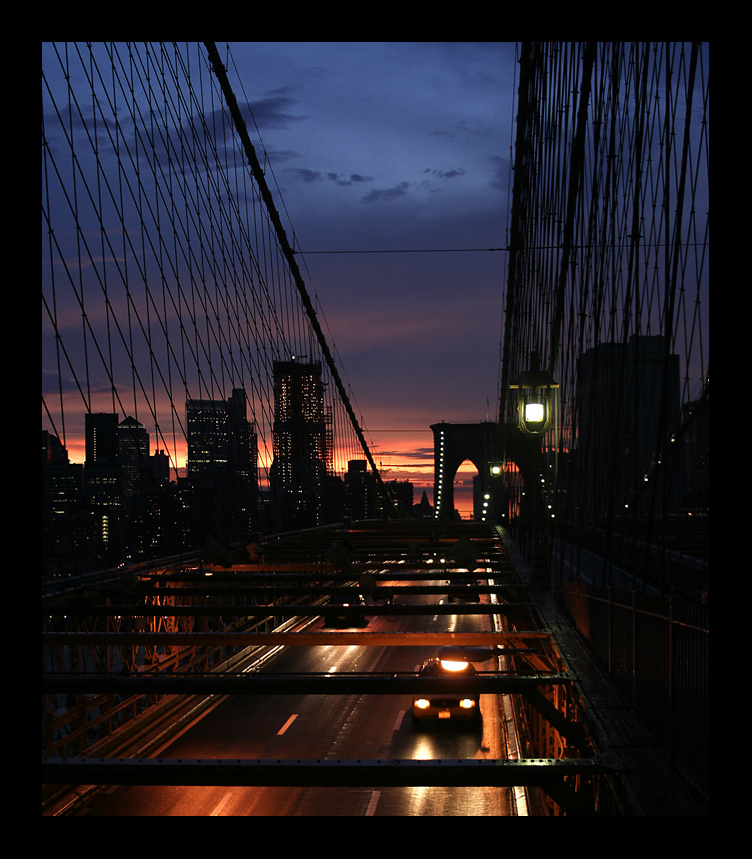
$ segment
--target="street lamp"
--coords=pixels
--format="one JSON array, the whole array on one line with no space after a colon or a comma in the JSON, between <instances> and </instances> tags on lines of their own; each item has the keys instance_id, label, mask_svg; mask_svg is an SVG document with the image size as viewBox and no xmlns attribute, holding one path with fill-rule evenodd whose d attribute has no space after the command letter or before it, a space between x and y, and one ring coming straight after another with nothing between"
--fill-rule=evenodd
<instances>
[{"instance_id":1,"label":"street lamp","mask_svg":"<svg viewBox=\"0 0 752 859\"><path fill-rule=\"evenodd\" d=\"M552 417L553 407L552 403L553 391L558 385L547 371L540 369L540 361L537 352L532 352L530 362L531 370L521 372L516 384L510 385L510 389L519 390L518 403L518 426L525 433L531 435L543 435L550 425Z\"/></svg>"}]
</instances>

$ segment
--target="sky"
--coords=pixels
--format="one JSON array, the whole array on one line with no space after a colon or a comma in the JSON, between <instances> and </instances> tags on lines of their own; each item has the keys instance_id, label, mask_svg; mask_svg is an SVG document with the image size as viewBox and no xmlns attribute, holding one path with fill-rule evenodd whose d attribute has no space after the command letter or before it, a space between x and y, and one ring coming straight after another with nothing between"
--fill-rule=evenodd
<instances>
[{"instance_id":1,"label":"sky","mask_svg":"<svg viewBox=\"0 0 752 859\"><path fill-rule=\"evenodd\" d=\"M217 43L240 103L249 102L258 132L248 123L259 157L270 166L289 220L309 291L316 296L325 329L384 479L412 479L418 502L424 487L432 501L433 441L430 425L441 421L472 422L495 418L506 259L505 248L515 84L515 43L228 43ZM470 494L459 491L457 503L464 515L470 515ZM471 485L474 468L457 477Z\"/></svg>"},{"instance_id":2,"label":"sky","mask_svg":"<svg viewBox=\"0 0 752 859\"><path fill-rule=\"evenodd\" d=\"M433 500L433 424L445 421L462 423L496 419L505 292L517 67L515 43L413 42L222 42L216 43L298 260L361 426L384 478L413 481L417 502L424 489ZM85 86L69 127L77 147L75 161L66 153L70 104L66 93L60 91L45 123L51 218L50 229L43 223L43 244L56 242L49 271L60 283L64 273L86 293L86 307L55 305L55 330L79 333L85 321L103 327L111 322L100 286L125 271L116 250L99 253L100 223L87 205L82 182L63 191L54 187L59 170L64 184L85 151L90 158L89 188L102 185L91 150L113 156L115 141L104 134L105 124L92 122L93 101ZM58 379L54 350L59 341L50 335L45 365L45 316L43 311L43 392L71 400L62 434L72 462L84 460L82 394L64 366ZM70 75L75 87L87 83L90 70L85 42L77 46L43 45L43 59L56 69L53 88ZM93 410L113 410L112 383L90 365L87 353L77 378L87 378L86 405ZM455 483L455 497L463 515L470 515L473 468L468 462ZM80 236L62 216L74 195L90 254L82 258L74 240ZM117 95L123 142L129 141L126 89ZM185 455L173 430L172 459L181 470ZM119 231L120 210L103 208ZM151 451L170 442L154 432ZM695 322L686 318L681 322L694 338ZM657 314L663 306L651 297L649 307ZM125 193L127 214L138 208ZM136 272L135 257L130 253L128 275ZM126 45L115 48L127 66ZM696 122L703 117L698 89ZM120 87L128 74L116 69ZM128 379L134 399L140 388ZM153 64L160 53L149 46ZM704 264L706 250L695 252ZM147 273L158 282L159 270Z\"/></svg>"}]
</instances>

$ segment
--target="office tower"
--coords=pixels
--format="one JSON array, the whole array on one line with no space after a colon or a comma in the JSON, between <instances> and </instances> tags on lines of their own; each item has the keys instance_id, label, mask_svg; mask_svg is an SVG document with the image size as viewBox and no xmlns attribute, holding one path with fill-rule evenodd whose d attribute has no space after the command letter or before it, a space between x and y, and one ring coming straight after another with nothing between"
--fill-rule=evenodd
<instances>
[{"instance_id":1,"label":"office tower","mask_svg":"<svg viewBox=\"0 0 752 859\"><path fill-rule=\"evenodd\" d=\"M293 360L274 362L274 399L275 405L273 435L274 458L270 475L270 486L274 526L282 530L291 530L319 525L330 520L331 514L327 507L327 486L332 464L332 431L331 414L325 410L321 363Z\"/></svg>"},{"instance_id":2,"label":"office tower","mask_svg":"<svg viewBox=\"0 0 752 859\"><path fill-rule=\"evenodd\" d=\"M149 434L145 427L135 419L127 416L117 427L119 469L123 495L128 500L132 499L135 494L148 486L145 482L149 474Z\"/></svg>"},{"instance_id":3,"label":"office tower","mask_svg":"<svg viewBox=\"0 0 752 859\"><path fill-rule=\"evenodd\" d=\"M119 465L117 428L118 424L118 415L114 413L86 413L85 418L85 453L84 480L85 494L88 501L93 507L119 507L121 499L121 490L118 472Z\"/></svg>"},{"instance_id":4,"label":"office tower","mask_svg":"<svg viewBox=\"0 0 752 859\"><path fill-rule=\"evenodd\" d=\"M685 404L682 409L682 423L683 431L680 438L681 449L683 458L683 504L687 509L700 512L709 510L709 402L706 397L701 400Z\"/></svg>"},{"instance_id":5,"label":"office tower","mask_svg":"<svg viewBox=\"0 0 752 859\"><path fill-rule=\"evenodd\" d=\"M205 528L229 539L239 539L255 528L259 512L257 460L257 436L247 417L245 390L234 389L229 400L189 399L186 404L187 432L188 436L187 467L189 481L195 486L210 486L216 491L212 511L207 511L204 520Z\"/></svg>"},{"instance_id":6,"label":"office tower","mask_svg":"<svg viewBox=\"0 0 752 859\"><path fill-rule=\"evenodd\" d=\"M157 450L150 458L150 477L152 486L157 487L163 487L168 485L170 481L170 459L167 453L163 450Z\"/></svg>"},{"instance_id":7,"label":"office tower","mask_svg":"<svg viewBox=\"0 0 752 859\"><path fill-rule=\"evenodd\" d=\"M345 476L344 480L348 514L352 521L371 519L375 518L377 514L378 487L375 475L368 471L367 462L363 460L350 460L348 464L348 470Z\"/></svg>"},{"instance_id":8,"label":"office tower","mask_svg":"<svg viewBox=\"0 0 752 859\"><path fill-rule=\"evenodd\" d=\"M70 463L67 450L63 446L58 437L43 429L42 434L42 514L64 514L79 509L82 503L82 465Z\"/></svg>"},{"instance_id":9,"label":"office tower","mask_svg":"<svg viewBox=\"0 0 752 859\"><path fill-rule=\"evenodd\" d=\"M578 456L581 479L581 503L588 516L603 516L608 513L622 514L626 511L646 513L651 505L654 511L678 512L680 501L680 473L677 462L665 460L659 465L660 456L666 453L671 432L677 428L680 418L679 357L667 352L665 337L633 335L627 343L603 343L583 353L578 362ZM618 499L616 508L608 510L611 499Z\"/></svg>"},{"instance_id":10,"label":"office tower","mask_svg":"<svg viewBox=\"0 0 752 859\"><path fill-rule=\"evenodd\" d=\"M86 508L83 495L83 465L69 462L68 453L57 436L44 430L42 434L42 570L43 582L62 576L87 571L96 567L85 565L81 554L90 552L98 557L100 526L101 517ZM83 546L84 552L78 550Z\"/></svg>"}]
</instances>

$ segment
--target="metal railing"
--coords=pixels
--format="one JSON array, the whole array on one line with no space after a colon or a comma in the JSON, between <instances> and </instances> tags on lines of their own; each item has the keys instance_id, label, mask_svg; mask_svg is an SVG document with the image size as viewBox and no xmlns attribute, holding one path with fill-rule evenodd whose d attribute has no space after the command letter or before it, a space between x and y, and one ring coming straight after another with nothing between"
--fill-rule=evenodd
<instances>
[{"instance_id":1,"label":"metal railing","mask_svg":"<svg viewBox=\"0 0 752 859\"><path fill-rule=\"evenodd\" d=\"M613 682L671 762L705 800L709 799L708 747L709 723L709 605L676 597L663 597L576 582L559 584L558 600L590 647L595 657L608 672Z\"/></svg>"}]
</instances>

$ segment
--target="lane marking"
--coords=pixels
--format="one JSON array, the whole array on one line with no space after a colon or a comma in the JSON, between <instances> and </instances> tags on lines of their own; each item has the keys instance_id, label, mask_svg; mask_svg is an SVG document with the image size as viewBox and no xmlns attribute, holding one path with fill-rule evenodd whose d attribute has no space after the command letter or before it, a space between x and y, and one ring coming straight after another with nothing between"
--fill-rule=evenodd
<instances>
[{"instance_id":1,"label":"lane marking","mask_svg":"<svg viewBox=\"0 0 752 859\"><path fill-rule=\"evenodd\" d=\"M278 732L277 735L279 736L285 733L290 726L296 718L298 714L293 714L286 722Z\"/></svg>"},{"instance_id":2,"label":"lane marking","mask_svg":"<svg viewBox=\"0 0 752 859\"><path fill-rule=\"evenodd\" d=\"M365 816L374 816L375 810L380 798L380 791L373 791Z\"/></svg>"},{"instance_id":3,"label":"lane marking","mask_svg":"<svg viewBox=\"0 0 752 859\"><path fill-rule=\"evenodd\" d=\"M405 712L404 710L400 710L397 717L393 730L395 732L399 730L404 716Z\"/></svg>"},{"instance_id":4,"label":"lane marking","mask_svg":"<svg viewBox=\"0 0 752 859\"><path fill-rule=\"evenodd\" d=\"M235 793L231 792L227 794L222 800L215 808L211 813L210 816L220 816L227 805L233 797Z\"/></svg>"}]
</instances>

